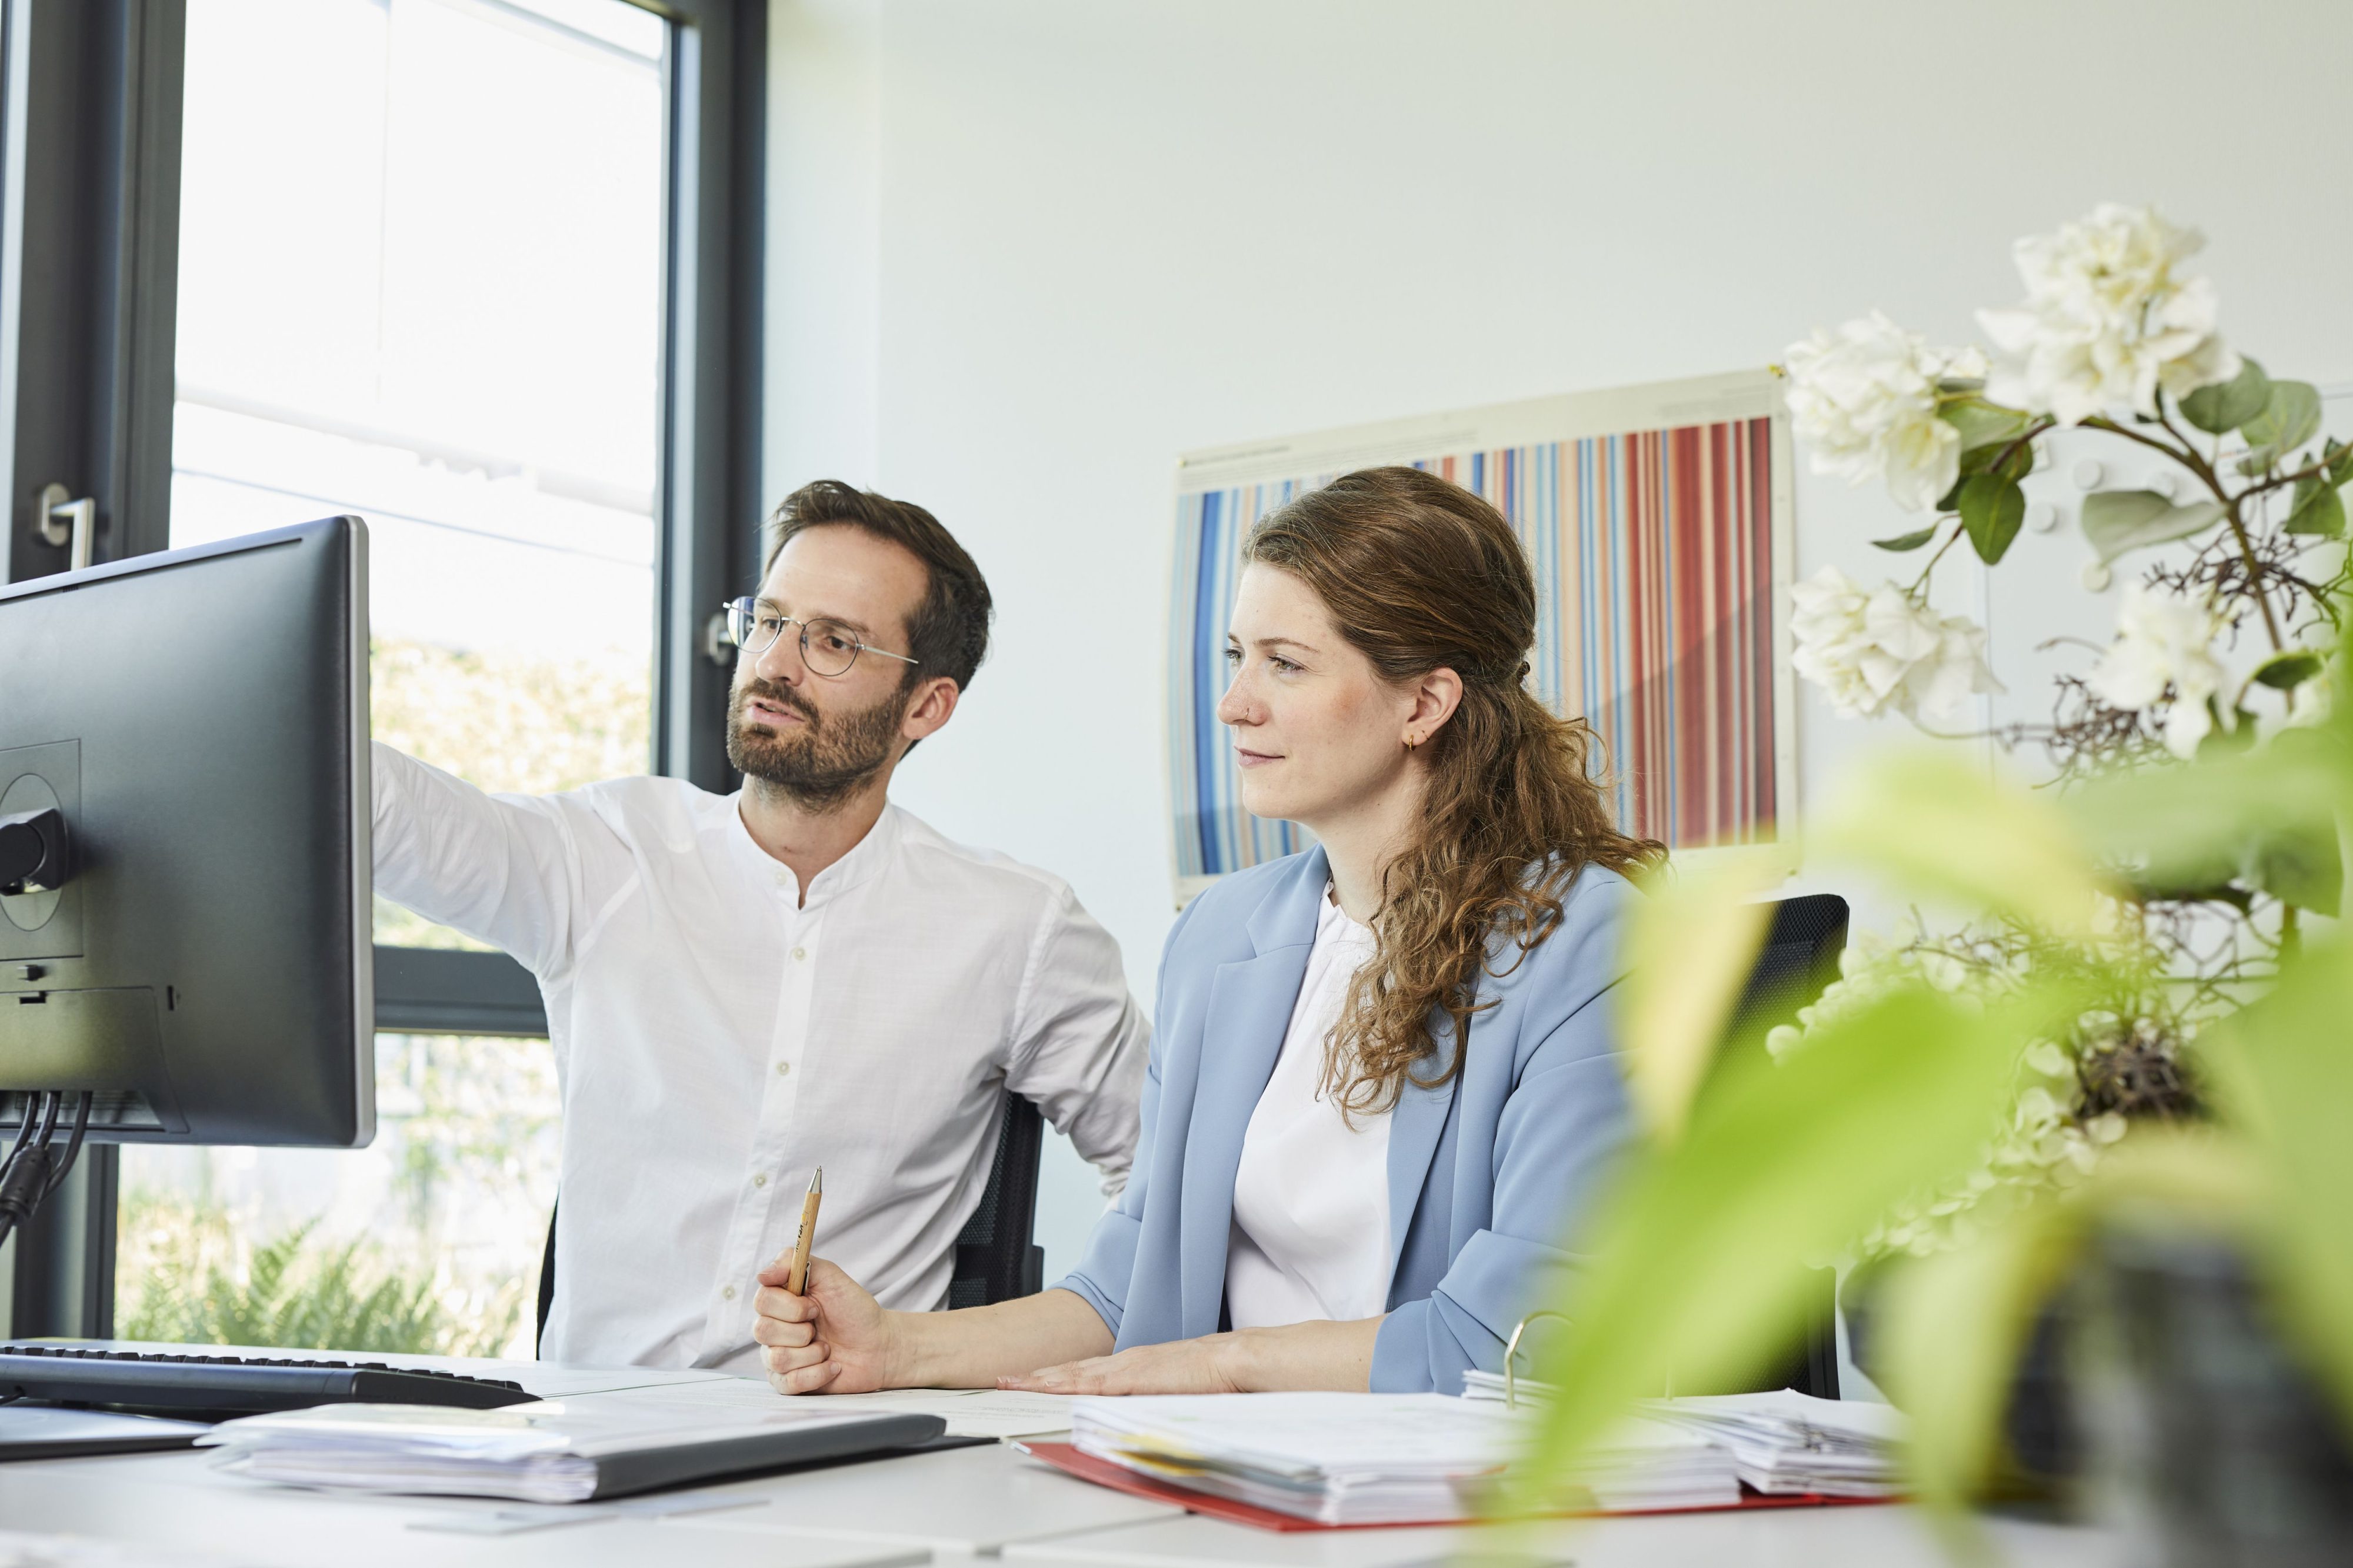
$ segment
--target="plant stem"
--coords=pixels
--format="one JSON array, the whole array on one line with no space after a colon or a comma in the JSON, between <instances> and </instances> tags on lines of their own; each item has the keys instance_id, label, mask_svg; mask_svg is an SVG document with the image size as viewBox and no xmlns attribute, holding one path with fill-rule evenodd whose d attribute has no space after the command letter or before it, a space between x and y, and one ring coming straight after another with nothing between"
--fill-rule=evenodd
<instances>
[{"instance_id":1,"label":"plant stem","mask_svg":"<svg viewBox=\"0 0 2353 1568\"><path fill-rule=\"evenodd\" d=\"M1967 531L1957 523L1954 531L1935 552L1906 591L1908 595L1916 596L1923 591L1927 581L1942 556Z\"/></svg>"},{"instance_id":2,"label":"plant stem","mask_svg":"<svg viewBox=\"0 0 2353 1568\"><path fill-rule=\"evenodd\" d=\"M2080 422L2083 426L2105 430L2162 453L2187 467L2204 483L2218 500L2227 505L2232 499L2223 489L2213 468L2188 447L2177 447L2119 425L2105 416L2093 416Z\"/></svg>"},{"instance_id":3,"label":"plant stem","mask_svg":"<svg viewBox=\"0 0 2353 1568\"><path fill-rule=\"evenodd\" d=\"M2186 444L2177 447L2123 426L2105 416L2093 416L2081 422L2083 426L2105 430L2167 455L2191 469L2225 510L2225 517L2248 574L2248 591L2255 599L2274 652L2284 651L2285 644L2277 617L2263 589L2261 569L2241 514L2241 506L2245 495L2256 493L2256 487L2234 497L2225 488L2215 468ZM2170 423L2159 413L2164 427L2180 438Z\"/></svg>"},{"instance_id":4,"label":"plant stem","mask_svg":"<svg viewBox=\"0 0 2353 1568\"><path fill-rule=\"evenodd\" d=\"M2242 563L2249 575L2248 589L2256 601L2274 653L2284 652L2285 644L2278 620L2263 586L2260 564L2253 550L2251 540L2240 514L2240 500L2228 500L2226 520L2238 546Z\"/></svg>"}]
</instances>

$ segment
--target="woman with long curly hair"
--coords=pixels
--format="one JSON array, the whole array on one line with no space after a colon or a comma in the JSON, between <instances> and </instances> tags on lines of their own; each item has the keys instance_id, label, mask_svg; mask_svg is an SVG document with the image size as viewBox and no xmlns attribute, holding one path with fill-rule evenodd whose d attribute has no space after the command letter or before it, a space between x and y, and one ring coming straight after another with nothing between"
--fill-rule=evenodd
<instances>
[{"instance_id":1,"label":"woman with long curly hair","mask_svg":"<svg viewBox=\"0 0 2353 1568\"><path fill-rule=\"evenodd\" d=\"M1227 653L1233 675L1218 716L1231 730L1248 811L1308 826L1316 847L1221 879L1190 904L1166 942L1134 1173L1071 1276L1038 1296L948 1313L888 1313L840 1270L815 1264L805 1297L764 1273L754 1332L782 1393L997 1384L1067 1394L1319 1389L1459 1392L1467 1367L1498 1368L1514 1323L1547 1297L1573 1259L1577 1224L1630 1121L1607 1011L1631 873L1660 851L1615 829L1593 770L1593 737L1582 721L1556 718L1525 688L1537 604L1528 562L1505 519L1479 497L1410 468L1349 474L1269 515L1249 535Z\"/></svg>"}]
</instances>

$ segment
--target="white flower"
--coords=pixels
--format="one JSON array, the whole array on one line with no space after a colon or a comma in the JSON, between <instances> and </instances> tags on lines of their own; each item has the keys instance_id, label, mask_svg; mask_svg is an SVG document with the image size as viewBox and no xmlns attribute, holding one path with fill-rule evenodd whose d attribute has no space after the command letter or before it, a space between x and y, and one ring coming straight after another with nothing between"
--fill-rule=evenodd
<instances>
[{"instance_id":1,"label":"white flower","mask_svg":"<svg viewBox=\"0 0 2353 1568\"><path fill-rule=\"evenodd\" d=\"M1938 351L1874 310L1870 316L1847 322L1833 333L1818 329L1809 340L1789 345L1785 354L1790 383L1788 398L1795 435L1809 447L1813 472L1846 478L1852 485L1883 478L1897 504L1915 511L1931 507L1957 480L1961 449L1959 431L1936 416L1938 377L1984 374L1978 351Z\"/></svg>"},{"instance_id":2,"label":"white flower","mask_svg":"<svg viewBox=\"0 0 2353 1568\"><path fill-rule=\"evenodd\" d=\"M1831 565L1792 585L1793 668L1826 690L1838 712L1848 717L1876 717L1891 709L1914 718L1947 714L1972 693L2001 689L1982 658L1987 633L1965 617L1941 616L1913 600L1891 582L1869 592Z\"/></svg>"},{"instance_id":3,"label":"white flower","mask_svg":"<svg viewBox=\"0 0 2353 1568\"><path fill-rule=\"evenodd\" d=\"M2179 757L2190 757L2214 725L2209 700L2221 689L2228 674L2214 654L2212 642L2224 627L2224 619L2207 603L2150 592L2143 583L2126 584L2120 606L2117 637L2088 674L2092 692L2114 709L2142 710L2156 705L2171 689L2172 700L2164 732L2167 748Z\"/></svg>"},{"instance_id":4,"label":"white flower","mask_svg":"<svg viewBox=\"0 0 2353 1568\"><path fill-rule=\"evenodd\" d=\"M2209 279L2177 277L2176 268L2204 244L2200 233L2168 224L2153 208L2103 204L2086 219L2018 242L2013 252L2028 294L2021 307L1978 312L1979 322L2002 355L1987 390L1991 400L2051 413L2070 424L2121 405L2154 416L2158 387L2174 397L2238 374L2240 360L2217 333L2218 300Z\"/></svg>"}]
</instances>

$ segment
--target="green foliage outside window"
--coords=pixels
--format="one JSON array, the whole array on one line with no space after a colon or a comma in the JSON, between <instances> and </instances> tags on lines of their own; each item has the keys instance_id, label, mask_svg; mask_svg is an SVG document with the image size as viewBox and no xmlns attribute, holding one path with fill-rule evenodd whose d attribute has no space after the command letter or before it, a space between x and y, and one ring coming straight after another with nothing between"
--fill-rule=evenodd
<instances>
[{"instance_id":1,"label":"green foliage outside window","mask_svg":"<svg viewBox=\"0 0 2353 1568\"><path fill-rule=\"evenodd\" d=\"M315 1237L316 1221L304 1222L267 1242L241 1249L227 1210L141 1193L126 1203L121 1219L125 1262L135 1257L135 1294L118 1316L117 1335L141 1341L386 1352L493 1355L503 1347L515 1302L499 1300L486 1311L470 1311L446 1300L431 1270L418 1270L394 1250L364 1238L336 1245ZM518 1298L519 1284L499 1293Z\"/></svg>"}]
</instances>

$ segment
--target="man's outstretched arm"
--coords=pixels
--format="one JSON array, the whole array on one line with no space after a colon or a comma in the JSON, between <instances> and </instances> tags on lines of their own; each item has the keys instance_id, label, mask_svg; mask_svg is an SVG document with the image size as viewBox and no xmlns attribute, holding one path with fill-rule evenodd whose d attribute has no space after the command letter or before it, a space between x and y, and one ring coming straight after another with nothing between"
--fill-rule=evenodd
<instances>
[{"instance_id":1,"label":"man's outstretched arm","mask_svg":"<svg viewBox=\"0 0 2353 1568\"><path fill-rule=\"evenodd\" d=\"M420 915L497 947L544 977L568 956L582 877L578 847L556 807L546 802L519 796L496 796L379 742L372 746L374 858L376 891Z\"/></svg>"}]
</instances>

